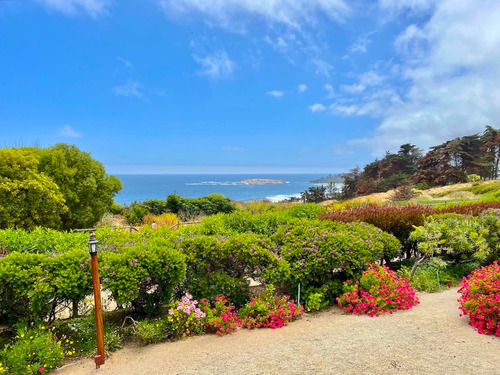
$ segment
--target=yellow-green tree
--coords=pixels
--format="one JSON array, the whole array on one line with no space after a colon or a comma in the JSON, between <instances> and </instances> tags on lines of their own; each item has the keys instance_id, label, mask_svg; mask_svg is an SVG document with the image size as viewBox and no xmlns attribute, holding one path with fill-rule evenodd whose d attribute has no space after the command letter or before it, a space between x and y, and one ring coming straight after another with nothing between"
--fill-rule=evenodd
<instances>
[{"instance_id":1,"label":"yellow-green tree","mask_svg":"<svg viewBox=\"0 0 500 375\"><path fill-rule=\"evenodd\" d=\"M0 228L17 228L32 229L37 226L60 228L62 224L61 215L68 211L64 203L64 198L59 188L50 177L38 172L37 167L39 163L39 157L33 149L9 149L5 148L0 151Z\"/></svg>"}]
</instances>

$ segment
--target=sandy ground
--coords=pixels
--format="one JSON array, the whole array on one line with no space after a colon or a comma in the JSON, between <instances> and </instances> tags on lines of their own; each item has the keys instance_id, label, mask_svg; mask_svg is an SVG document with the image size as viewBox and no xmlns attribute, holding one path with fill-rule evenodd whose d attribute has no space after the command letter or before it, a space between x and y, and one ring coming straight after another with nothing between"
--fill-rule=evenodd
<instances>
[{"instance_id":1,"label":"sandy ground","mask_svg":"<svg viewBox=\"0 0 500 375\"><path fill-rule=\"evenodd\" d=\"M344 315L338 307L316 314L310 314L284 328L276 330L266 329L242 331L223 337L208 335L186 339L181 341L147 346L129 346L112 354L101 369L96 370L92 359L79 360L56 371L55 375L77 375L100 374L104 375L209 374L361 374L379 375L404 374L500 375L500 337L481 335L468 325L466 317L459 317L457 287L434 294L421 294L421 304L408 311L376 317Z\"/></svg>"}]
</instances>

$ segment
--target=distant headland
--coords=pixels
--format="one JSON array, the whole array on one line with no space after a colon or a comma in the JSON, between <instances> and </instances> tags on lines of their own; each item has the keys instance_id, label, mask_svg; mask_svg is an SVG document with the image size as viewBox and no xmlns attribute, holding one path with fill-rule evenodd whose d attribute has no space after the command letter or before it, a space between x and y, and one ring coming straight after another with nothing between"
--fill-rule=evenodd
<instances>
[{"instance_id":1,"label":"distant headland","mask_svg":"<svg viewBox=\"0 0 500 375\"><path fill-rule=\"evenodd\" d=\"M268 179L248 179L241 181L241 184L250 185L255 185L274 184L287 184L288 182L282 180Z\"/></svg>"},{"instance_id":2,"label":"distant headland","mask_svg":"<svg viewBox=\"0 0 500 375\"><path fill-rule=\"evenodd\" d=\"M309 183L317 184L328 183L342 183L343 181L342 175L341 174L337 174L333 175L330 174L329 176L323 177L320 178L315 180L309 181Z\"/></svg>"}]
</instances>

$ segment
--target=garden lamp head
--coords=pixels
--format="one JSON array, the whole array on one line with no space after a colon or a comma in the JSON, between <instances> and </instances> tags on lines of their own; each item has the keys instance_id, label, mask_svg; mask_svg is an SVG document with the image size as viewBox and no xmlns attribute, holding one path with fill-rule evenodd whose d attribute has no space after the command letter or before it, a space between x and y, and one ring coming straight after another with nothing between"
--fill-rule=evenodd
<instances>
[{"instance_id":1,"label":"garden lamp head","mask_svg":"<svg viewBox=\"0 0 500 375\"><path fill-rule=\"evenodd\" d=\"M95 233L91 233L90 238L88 242L89 248L89 252L91 256L95 255L97 254L98 246L97 248L98 241L95 237Z\"/></svg>"}]
</instances>

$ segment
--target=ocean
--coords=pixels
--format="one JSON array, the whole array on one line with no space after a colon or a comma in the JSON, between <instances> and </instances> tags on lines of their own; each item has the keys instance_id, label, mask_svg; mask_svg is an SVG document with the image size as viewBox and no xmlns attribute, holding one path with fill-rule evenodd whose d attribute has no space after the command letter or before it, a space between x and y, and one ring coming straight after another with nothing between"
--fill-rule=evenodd
<instances>
[{"instance_id":1,"label":"ocean","mask_svg":"<svg viewBox=\"0 0 500 375\"><path fill-rule=\"evenodd\" d=\"M210 194L221 194L233 200L245 202L266 199L273 202L281 201L293 197L300 197L300 193L307 190L311 186L317 186L309 182L324 176L320 174L268 174L258 175L250 174L210 175L206 174L194 175L115 175L122 181L123 187L119 194L115 195L115 202L122 204L129 204L135 201L144 201L152 198L165 200L169 194L175 194L189 198L194 198L206 196ZM270 179L286 181L286 184L257 184L249 185L240 183L248 179Z\"/></svg>"}]
</instances>

